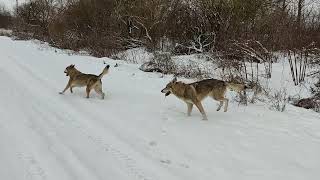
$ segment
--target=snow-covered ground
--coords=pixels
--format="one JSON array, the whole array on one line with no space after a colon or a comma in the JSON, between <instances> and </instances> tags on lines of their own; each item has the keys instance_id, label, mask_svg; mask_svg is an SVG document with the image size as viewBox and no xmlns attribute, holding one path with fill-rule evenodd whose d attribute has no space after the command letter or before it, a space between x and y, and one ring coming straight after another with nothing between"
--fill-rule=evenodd
<instances>
[{"instance_id":1,"label":"snow-covered ground","mask_svg":"<svg viewBox=\"0 0 320 180\"><path fill-rule=\"evenodd\" d=\"M68 55L64 52L30 41L13 41L5 36L0 39L0 180L39 180L43 179L50 180L169 180L207 180L211 179L228 180L317 180L320 176L320 115L310 110L301 109L289 105L284 113L271 111L263 104L258 105L240 106L235 102L231 102L227 113L215 111L217 103L209 99L204 102L209 121L202 121L200 114L195 108L191 117L187 117L185 104L172 96L166 98L159 92L172 77L168 76L160 79L160 74L142 72L138 70L139 65L103 58L95 58L87 56ZM103 60L112 66L110 73L103 78L103 89L107 94L105 100L101 100L98 95L92 93L92 98L86 100L84 88L75 89L75 93L57 94L66 86L67 78L62 71L73 62L80 71L98 74L104 68ZM113 67L117 62L121 66ZM278 73L283 73L280 67Z\"/></svg>"},{"instance_id":2,"label":"snow-covered ground","mask_svg":"<svg viewBox=\"0 0 320 180\"><path fill-rule=\"evenodd\" d=\"M11 30L0 28L0 36L11 36L12 34L12 30Z\"/></svg>"},{"instance_id":3,"label":"snow-covered ground","mask_svg":"<svg viewBox=\"0 0 320 180\"><path fill-rule=\"evenodd\" d=\"M15 9L16 4L16 0L0 0L0 5L5 7L6 8L10 11L13 11L14 7ZM18 2L20 5L28 1L26 0L18 0Z\"/></svg>"}]
</instances>

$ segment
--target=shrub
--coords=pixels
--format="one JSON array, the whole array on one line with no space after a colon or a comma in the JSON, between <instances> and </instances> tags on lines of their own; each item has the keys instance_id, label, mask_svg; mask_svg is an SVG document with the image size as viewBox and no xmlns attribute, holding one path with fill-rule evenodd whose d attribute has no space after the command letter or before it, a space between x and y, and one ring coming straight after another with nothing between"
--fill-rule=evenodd
<instances>
[{"instance_id":1,"label":"shrub","mask_svg":"<svg viewBox=\"0 0 320 180\"><path fill-rule=\"evenodd\" d=\"M269 93L269 99L270 109L282 112L285 111L287 102L288 102L288 99L287 90L283 88L279 90L278 90L273 93Z\"/></svg>"}]
</instances>

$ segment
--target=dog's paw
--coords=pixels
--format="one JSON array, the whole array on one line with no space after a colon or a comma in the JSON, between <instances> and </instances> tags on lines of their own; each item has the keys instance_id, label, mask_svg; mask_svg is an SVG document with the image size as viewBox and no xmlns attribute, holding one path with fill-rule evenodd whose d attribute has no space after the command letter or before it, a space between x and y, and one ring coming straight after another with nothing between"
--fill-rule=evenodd
<instances>
[{"instance_id":1,"label":"dog's paw","mask_svg":"<svg viewBox=\"0 0 320 180\"><path fill-rule=\"evenodd\" d=\"M208 118L207 117L203 117L202 120L204 121L208 121Z\"/></svg>"},{"instance_id":2,"label":"dog's paw","mask_svg":"<svg viewBox=\"0 0 320 180\"><path fill-rule=\"evenodd\" d=\"M59 92L59 94L63 95L64 93L63 92Z\"/></svg>"}]
</instances>

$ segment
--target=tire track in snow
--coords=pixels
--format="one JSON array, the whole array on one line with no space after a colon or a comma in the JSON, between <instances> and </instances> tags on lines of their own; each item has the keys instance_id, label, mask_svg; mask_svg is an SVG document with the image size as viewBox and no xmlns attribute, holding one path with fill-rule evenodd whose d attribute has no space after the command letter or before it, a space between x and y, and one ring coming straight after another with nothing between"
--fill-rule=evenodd
<instances>
[{"instance_id":1,"label":"tire track in snow","mask_svg":"<svg viewBox=\"0 0 320 180\"><path fill-rule=\"evenodd\" d=\"M142 169L138 167L137 162L126 153L109 143L105 142L102 138L92 135L88 129L83 125L81 125L74 120L70 121L74 128L78 129L81 132L91 141L104 150L105 152L110 154L124 164L129 174L140 180L150 180L153 178L148 177ZM34 73L30 67L20 62L16 58L12 57L11 58L19 68L20 70L24 72L30 77L35 77L31 79L41 83L42 87L49 90L49 92L54 89L52 85L47 82L49 81L41 79L44 78L35 74L38 73ZM30 165L35 171L40 173L30 173L35 175L37 174L41 175L43 171L40 166L36 166L37 164L35 160L30 156L22 155L23 159L31 163ZM45 96L47 97L42 97L48 100L46 105L49 105L47 109L51 111L58 119L64 119L66 118L51 109L56 108L53 106L49 108L50 104L57 104L55 99L51 97ZM83 111L84 109L77 107L75 103L67 102L72 105L72 109L77 113L81 112L82 115L88 119L93 118L87 114L91 114ZM42 94L36 95L36 99L41 99ZM96 128L100 125L95 125ZM57 95L58 97L58 92Z\"/></svg>"},{"instance_id":2,"label":"tire track in snow","mask_svg":"<svg viewBox=\"0 0 320 180\"><path fill-rule=\"evenodd\" d=\"M105 151L120 159L125 162L126 168L131 172L129 173L141 180L151 180L151 178L147 177L147 175L139 168L138 167L136 161L133 159L128 155L124 153L120 150L118 148L114 147L111 145L96 137L89 135L88 136L89 140L90 139L98 145L102 147Z\"/></svg>"},{"instance_id":3,"label":"tire track in snow","mask_svg":"<svg viewBox=\"0 0 320 180\"><path fill-rule=\"evenodd\" d=\"M149 180L154 179L147 176L147 172L146 174L142 169L138 167L138 163L126 153L123 152L120 148L113 145L105 141L102 137L97 135L93 135L88 128L84 125L79 124L74 118L70 117L68 122L69 122L77 129L85 135L88 139L99 147L103 149L106 153L110 154L121 162L123 162L129 174L135 177L140 180ZM75 109L76 105L75 103L67 102L72 105L74 111L78 112L82 112L82 115L87 118L84 119L94 119L95 115L91 113L91 116L87 115L89 114L86 110L85 108L77 107L77 110ZM65 117L63 117L59 114L55 112L55 116L59 119L65 119ZM96 127L100 125L98 124L93 126ZM87 121L90 122L93 124L91 121Z\"/></svg>"},{"instance_id":4,"label":"tire track in snow","mask_svg":"<svg viewBox=\"0 0 320 180\"><path fill-rule=\"evenodd\" d=\"M24 151L13 152L19 161L21 161L21 163L26 165L27 169L27 179L38 180L43 180L47 179L46 176L45 170L43 168L37 160L32 154L30 151L28 152L24 150ZM4 79L8 80L8 79L12 82L18 83L13 79L10 78L12 78L7 71L0 69L0 80L4 81ZM15 136L19 137L18 133L17 135L16 133ZM21 145L24 146L25 146L25 144ZM10 131L9 129L6 131ZM6 92L3 93L6 94Z\"/></svg>"},{"instance_id":5,"label":"tire track in snow","mask_svg":"<svg viewBox=\"0 0 320 180\"><path fill-rule=\"evenodd\" d=\"M79 124L74 118L70 117L68 117L68 122L76 129L80 132L98 147L102 148L106 153L110 154L124 164L126 169L127 169L129 174L140 180L150 180L153 178L148 177L144 171L140 168L138 167L137 162L126 153L125 153L117 147L103 140L103 138L96 135L91 134L89 129L83 125ZM53 112L50 112L55 114L53 115L59 119L66 119L66 117L64 117L57 113L52 111ZM84 115L87 119L91 119L89 115ZM84 112L82 111L77 111L80 112Z\"/></svg>"},{"instance_id":6,"label":"tire track in snow","mask_svg":"<svg viewBox=\"0 0 320 180\"><path fill-rule=\"evenodd\" d=\"M18 158L22 161L26 163L28 168L28 174L27 179L38 180L45 180L47 179L45 173L44 169L40 166L38 161L35 158L35 157L30 154L28 154L25 152L21 152L17 153Z\"/></svg>"}]
</instances>

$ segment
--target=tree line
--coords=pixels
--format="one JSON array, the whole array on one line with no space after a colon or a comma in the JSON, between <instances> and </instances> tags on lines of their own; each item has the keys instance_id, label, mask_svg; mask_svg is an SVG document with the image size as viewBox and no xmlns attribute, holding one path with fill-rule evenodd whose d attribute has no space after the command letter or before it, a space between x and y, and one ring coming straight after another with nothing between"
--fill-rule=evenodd
<instances>
[{"instance_id":1,"label":"tree line","mask_svg":"<svg viewBox=\"0 0 320 180\"><path fill-rule=\"evenodd\" d=\"M9 28L10 25L12 21L12 18L10 13L5 7L5 6L0 4L0 28Z\"/></svg>"},{"instance_id":2,"label":"tree line","mask_svg":"<svg viewBox=\"0 0 320 180\"><path fill-rule=\"evenodd\" d=\"M179 54L201 53L208 52L228 52L232 44L238 43L257 42L270 51L278 51L292 49L302 49L311 45L320 47L320 9L307 8L305 0L31 0L17 7L13 16L12 26L16 35L35 38L45 41L56 47L77 50L86 50L96 56L108 56L117 51L138 47L145 47L151 51L161 50Z\"/></svg>"}]
</instances>

